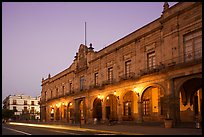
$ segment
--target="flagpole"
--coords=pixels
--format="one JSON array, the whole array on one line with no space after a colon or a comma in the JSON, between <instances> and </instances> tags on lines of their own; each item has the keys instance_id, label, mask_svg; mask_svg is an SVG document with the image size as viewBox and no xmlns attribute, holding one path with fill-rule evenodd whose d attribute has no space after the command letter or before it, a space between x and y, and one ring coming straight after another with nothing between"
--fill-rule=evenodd
<instances>
[{"instance_id":1,"label":"flagpole","mask_svg":"<svg viewBox=\"0 0 204 137\"><path fill-rule=\"evenodd\" d=\"M85 23L85 46L86 44L86 21Z\"/></svg>"}]
</instances>

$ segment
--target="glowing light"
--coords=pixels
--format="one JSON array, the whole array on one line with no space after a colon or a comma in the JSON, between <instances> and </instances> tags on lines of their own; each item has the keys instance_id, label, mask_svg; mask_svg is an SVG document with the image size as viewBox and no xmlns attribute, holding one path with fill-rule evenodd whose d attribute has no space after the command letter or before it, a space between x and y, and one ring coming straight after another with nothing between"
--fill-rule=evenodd
<instances>
[{"instance_id":1,"label":"glowing light","mask_svg":"<svg viewBox=\"0 0 204 137\"><path fill-rule=\"evenodd\" d=\"M135 87L133 90L137 95L139 97L140 94L138 88Z\"/></svg>"},{"instance_id":2,"label":"glowing light","mask_svg":"<svg viewBox=\"0 0 204 137\"><path fill-rule=\"evenodd\" d=\"M132 90L137 93L137 89L136 87Z\"/></svg>"},{"instance_id":3,"label":"glowing light","mask_svg":"<svg viewBox=\"0 0 204 137\"><path fill-rule=\"evenodd\" d=\"M105 99L109 100L109 96Z\"/></svg>"},{"instance_id":4,"label":"glowing light","mask_svg":"<svg viewBox=\"0 0 204 137\"><path fill-rule=\"evenodd\" d=\"M72 106L72 103L70 103L70 106Z\"/></svg>"},{"instance_id":5,"label":"glowing light","mask_svg":"<svg viewBox=\"0 0 204 137\"><path fill-rule=\"evenodd\" d=\"M100 100L101 97L99 93L98 97Z\"/></svg>"},{"instance_id":6,"label":"glowing light","mask_svg":"<svg viewBox=\"0 0 204 137\"><path fill-rule=\"evenodd\" d=\"M114 95L116 95L116 91L114 91Z\"/></svg>"},{"instance_id":7,"label":"glowing light","mask_svg":"<svg viewBox=\"0 0 204 137\"><path fill-rule=\"evenodd\" d=\"M63 129L77 131L90 131L97 132L95 131L103 133L106 132L116 134L123 134L128 135L126 134L131 135L142 135L144 134L140 134L125 132L121 132L113 131L103 130L84 128L72 126L67 127L69 126L61 126L51 125L41 124L37 123L39 124L22 123L12 122L8 122L8 124L15 125L22 125L34 127L50 128L57 129ZM80 135L78 134L76 133L76 135Z\"/></svg>"},{"instance_id":8,"label":"glowing light","mask_svg":"<svg viewBox=\"0 0 204 137\"><path fill-rule=\"evenodd\" d=\"M59 108L60 104L56 104L56 107Z\"/></svg>"}]
</instances>

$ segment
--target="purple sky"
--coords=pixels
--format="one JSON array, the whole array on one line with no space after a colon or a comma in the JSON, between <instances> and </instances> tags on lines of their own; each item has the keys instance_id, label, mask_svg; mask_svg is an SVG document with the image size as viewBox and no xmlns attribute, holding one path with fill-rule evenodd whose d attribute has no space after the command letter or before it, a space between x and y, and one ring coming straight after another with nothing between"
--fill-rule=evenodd
<instances>
[{"instance_id":1,"label":"purple sky","mask_svg":"<svg viewBox=\"0 0 204 137\"><path fill-rule=\"evenodd\" d=\"M29 95L34 97L40 95L41 91L41 83L42 77L47 78L49 73L53 76L64 70L70 66L78 49L80 44L84 44L85 38L85 23L86 21L87 38L87 44L92 43L95 51L98 51L125 36L149 23L160 17L163 10L163 2L102 2L58 2L2 2L2 75L2 101L7 95L22 94ZM177 2L169 2L170 7Z\"/></svg>"}]
</instances>

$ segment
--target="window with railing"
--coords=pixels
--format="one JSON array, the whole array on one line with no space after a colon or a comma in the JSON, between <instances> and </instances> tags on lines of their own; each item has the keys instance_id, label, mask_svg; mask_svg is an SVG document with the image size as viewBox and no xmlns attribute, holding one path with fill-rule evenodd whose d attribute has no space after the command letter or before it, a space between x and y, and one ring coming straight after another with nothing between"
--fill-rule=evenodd
<instances>
[{"instance_id":1,"label":"window with railing","mask_svg":"<svg viewBox=\"0 0 204 137\"><path fill-rule=\"evenodd\" d=\"M80 76L80 90L83 90L84 86L84 82L85 80L83 75L81 78Z\"/></svg>"},{"instance_id":2,"label":"window with railing","mask_svg":"<svg viewBox=\"0 0 204 137\"><path fill-rule=\"evenodd\" d=\"M65 94L65 86L62 86L62 92L64 96Z\"/></svg>"},{"instance_id":3,"label":"window with railing","mask_svg":"<svg viewBox=\"0 0 204 137\"><path fill-rule=\"evenodd\" d=\"M69 86L69 92L72 93L72 83L70 81Z\"/></svg>"},{"instance_id":4,"label":"window with railing","mask_svg":"<svg viewBox=\"0 0 204 137\"><path fill-rule=\"evenodd\" d=\"M184 37L184 61L187 62L192 60L197 59L202 57L202 30L200 30L198 31L192 32L188 34L187 33Z\"/></svg>"},{"instance_id":5,"label":"window with railing","mask_svg":"<svg viewBox=\"0 0 204 137\"><path fill-rule=\"evenodd\" d=\"M16 105L17 103L17 101L15 100L13 100L13 105Z\"/></svg>"},{"instance_id":6,"label":"window with railing","mask_svg":"<svg viewBox=\"0 0 204 137\"><path fill-rule=\"evenodd\" d=\"M125 62L125 74L128 78L130 76L131 68L131 60L129 60Z\"/></svg>"},{"instance_id":7,"label":"window with railing","mask_svg":"<svg viewBox=\"0 0 204 137\"><path fill-rule=\"evenodd\" d=\"M155 68L155 62L156 64L155 59L155 51L148 53L147 56L147 67L148 69L152 69Z\"/></svg>"},{"instance_id":8,"label":"window with railing","mask_svg":"<svg viewBox=\"0 0 204 137\"><path fill-rule=\"evenodd\" d=\"M95 86L98 85L98 73L95 73L94 76L94 82Z\"/></svg>"},{"instance_id":9,"label":"window with railing","mask_svg":"<svg viewBox=\"0 0 204 137\"><path fill-rule=\"evenodd\" d=\"M58 97L59 93L59 91L57 87L56 89L56 97Z\"/></svg>"},{"instance_id":10,"label":"window with railing","mask_svg":"<svg viewBox=\"0 0 204 137\"><path fill-rule=\"evenodd\" d=\"M24 100L24 105L27 105L27 100Z\"/></svg>"},{"instance_id":11,"label":"window with railing","mask_svg":"<svg viewBox=\"0 0 204 137\"><path fill-rule=\"evenodd\" d=\"M52 99L53 97L53 92L54 91L50 90L51 94L50 92L51 96Z\"/></svg>"},{"instance_id":12,"label":"window with railing","mask_svg":"<svg viewBox=\"0 0 204 137\"><path fill-rule=\"evenodd\" d=\"M108 80L110 83L113 82L113 67L109 67L111 68L108 68Z\"/></svg>"}]
</instances>

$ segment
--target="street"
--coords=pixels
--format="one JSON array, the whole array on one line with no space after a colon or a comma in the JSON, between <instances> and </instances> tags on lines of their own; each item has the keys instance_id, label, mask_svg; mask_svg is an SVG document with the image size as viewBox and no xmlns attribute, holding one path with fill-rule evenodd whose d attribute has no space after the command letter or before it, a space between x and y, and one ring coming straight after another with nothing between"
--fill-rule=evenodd
<instances>
[{"instance_id":1,"label":"street","mask_svg":"<svg viewBox=\"0 0 204 137\"><path fill-rule=\"evenodd\" d=\"M93 124L87 125L71 125L60 123L51 123L35 122L37 123L31 122L27 123L23 122L8 122L6 123L2 123L2 135L202 135L202 128L198 129L194 128L187 128L181 127L169 128L165 128L162 126L154 125L156 126L150 125L133 125L117 124L113 125L97 124L91 125Z\"/></svg>"},{"instance_id":2,"label":"street","mask_svg":"<svg viewBox=\"0 0 204 137\"><path fill-rule=\"evenodd\" d=\"M57 129L45 127L38 127L22 125L3 124L2 124L2 135L117 135L112 133L106 132L93 131L85 130L76 130L76 128L72 130L64 129L63 128L61 129L59 128Z\"/></svg>"}]
</instances>

